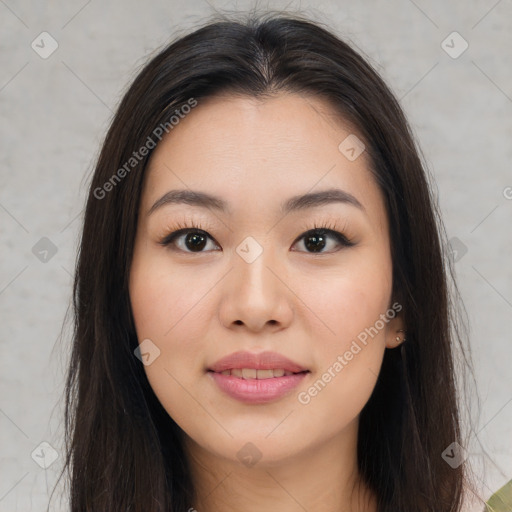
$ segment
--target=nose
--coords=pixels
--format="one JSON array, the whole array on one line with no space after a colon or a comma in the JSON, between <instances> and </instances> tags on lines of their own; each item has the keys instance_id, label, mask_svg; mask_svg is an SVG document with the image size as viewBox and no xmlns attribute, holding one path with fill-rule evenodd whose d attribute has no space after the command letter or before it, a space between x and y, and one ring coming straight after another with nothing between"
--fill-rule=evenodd
<instances>
[{"instance_id":1,"label":"nose","mask_svg":"<svg viewBox=\"0 0 512 512\"><path fill-rule=\"evenodd\" d=\"M233 267L225 280L219 313L222 324L229 328L244 329L256 332L266 330L277 331L287 327L291 323L293 316L292 302L294 295L289 287L284 265L279 263L267 248L252 262L247 261L236 253L233 254Z\"/></svg>"}]
</instances>

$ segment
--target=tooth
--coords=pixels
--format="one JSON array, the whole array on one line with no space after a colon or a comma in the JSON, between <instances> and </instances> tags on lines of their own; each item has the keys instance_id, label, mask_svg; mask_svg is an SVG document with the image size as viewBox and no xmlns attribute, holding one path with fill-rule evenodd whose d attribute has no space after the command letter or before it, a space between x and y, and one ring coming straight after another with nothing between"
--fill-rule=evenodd
<instances>
[{"instance_id":1,"label":"tooth","mask_svg":"<svg viewBox=\"0 0 512 512\"><path fill-rule=\"evenodd\" d=\"M257 370L257 379L267 379L275 377L274 372L272 369L268 369L266 370Z\"/></svg>"},{"instance_id":2,"label":"tooth","mask_svg":"<svg viewBox=\"0 0 512 512\"><path fill-rule=\"evenodd\" d=\"M238 369L225 370L220 373L224 375L229 375L241 378L248 379L260 379L262 380L272 378L285 376L289 375L293 375L293 372L287 371L283 369L258 369L248 368L240 369L236 368Z\"/></svg>"},{"instance_id":3,"label":"tooth","mask_svg":"<svg viewBox=\"0 0 512 512\"><path fill-rule=\"evenodd\" d=\"M255 379L257 376L257 370L255 369L249 369L245 368L243 369L242 370L242 377L245 379Z\"/></svg>"}]
</instances>

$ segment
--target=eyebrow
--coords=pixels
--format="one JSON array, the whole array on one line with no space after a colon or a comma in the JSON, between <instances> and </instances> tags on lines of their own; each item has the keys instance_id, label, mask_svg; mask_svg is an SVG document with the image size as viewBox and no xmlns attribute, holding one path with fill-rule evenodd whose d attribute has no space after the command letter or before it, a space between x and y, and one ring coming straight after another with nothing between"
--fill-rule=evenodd
<instances>
[{"instance_id":1,"label":"eyebrow","mask_svg":"<svg viewBox=\"0 0 512 512\"><path fill-rule=\"evenodd\" d=\"M355 196L343 190L335 188L331 188L323 191L294 196L281 204L281 214L285 215L292 212L335 203L341 203L351 205L361 210L361 211L366 212L364 207ZM189 190L171 190L158 199L148 211L148 216L158 209L166 205L173 204L186 204L214 210L224 213L229 213L230 209L225 201L219 197L204 192Z\"/></svg>"}]
</instances>

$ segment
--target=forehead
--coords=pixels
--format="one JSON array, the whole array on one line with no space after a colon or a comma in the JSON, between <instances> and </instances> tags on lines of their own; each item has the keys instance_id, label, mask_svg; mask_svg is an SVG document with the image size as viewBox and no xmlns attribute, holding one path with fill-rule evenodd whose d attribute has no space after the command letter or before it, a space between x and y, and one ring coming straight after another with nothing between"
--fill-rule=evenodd
<instances>
[{"instance_id":1,"label":"forehead","mask_svg":"<svg viewBox=\"0 0 512 512\"><path fill-rule=\"evenodd\" d=\"M251 207L259 207L267 211L275 205L276 209L286 197L335 187L340 188L357 197L369 212L381 217L384 207L380 192L369 169L369 160L365 150L355 159L347 158L345 141L353 142L358 136L348 122L344 122L328 102L316 97L307 97L291 93L283 94L262 100L241 96L218 96L198 101L198 105L177 124L159 143L153 153L147 169L142 203L146 210L164 193L172 189L187 189L198 190L222 197L239 212Z\"/></svg>"}]
</instances>

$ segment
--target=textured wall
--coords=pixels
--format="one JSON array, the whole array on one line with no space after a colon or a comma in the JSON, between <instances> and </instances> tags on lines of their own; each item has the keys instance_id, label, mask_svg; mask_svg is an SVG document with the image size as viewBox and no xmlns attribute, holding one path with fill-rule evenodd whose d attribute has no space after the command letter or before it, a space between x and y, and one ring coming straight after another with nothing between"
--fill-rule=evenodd
<instances>
[{"instance_id":1,"label":"textured wall","mask_svg":"<svg viewBox=\"0 0 512 512\"><path fill-rule=\"evenodd\" d=\"M176 35L201 22L216 9L248 9L254 3L197 0L138 2L133 0L24 2L17 0L0 0L0 223L1 243L0 298L1 324L0 397L0 511L45 510L63 455L52 464L53 449L62 453L62 409L60 401L67 351L56 342L70 297L71 279L87 179L109 120L126 85L147 56ZM477 431L493 462L479 474L481 494L486 497L512 477L512 387L510 322L512 318L512 175L512 3L508 0L452 1L441 0L343 1L325 0L289 4L328 24L366 53L396 93L408 115L434 177L448 233L457 252L456 273L469 318L478 385L482 401ZM469 455L480 468L481 448L469 445ZM51 510L65 510L65 503L54 498ZM287 2L271 2L260 7L283 8Z\"/></svg>"}]
</instances>

